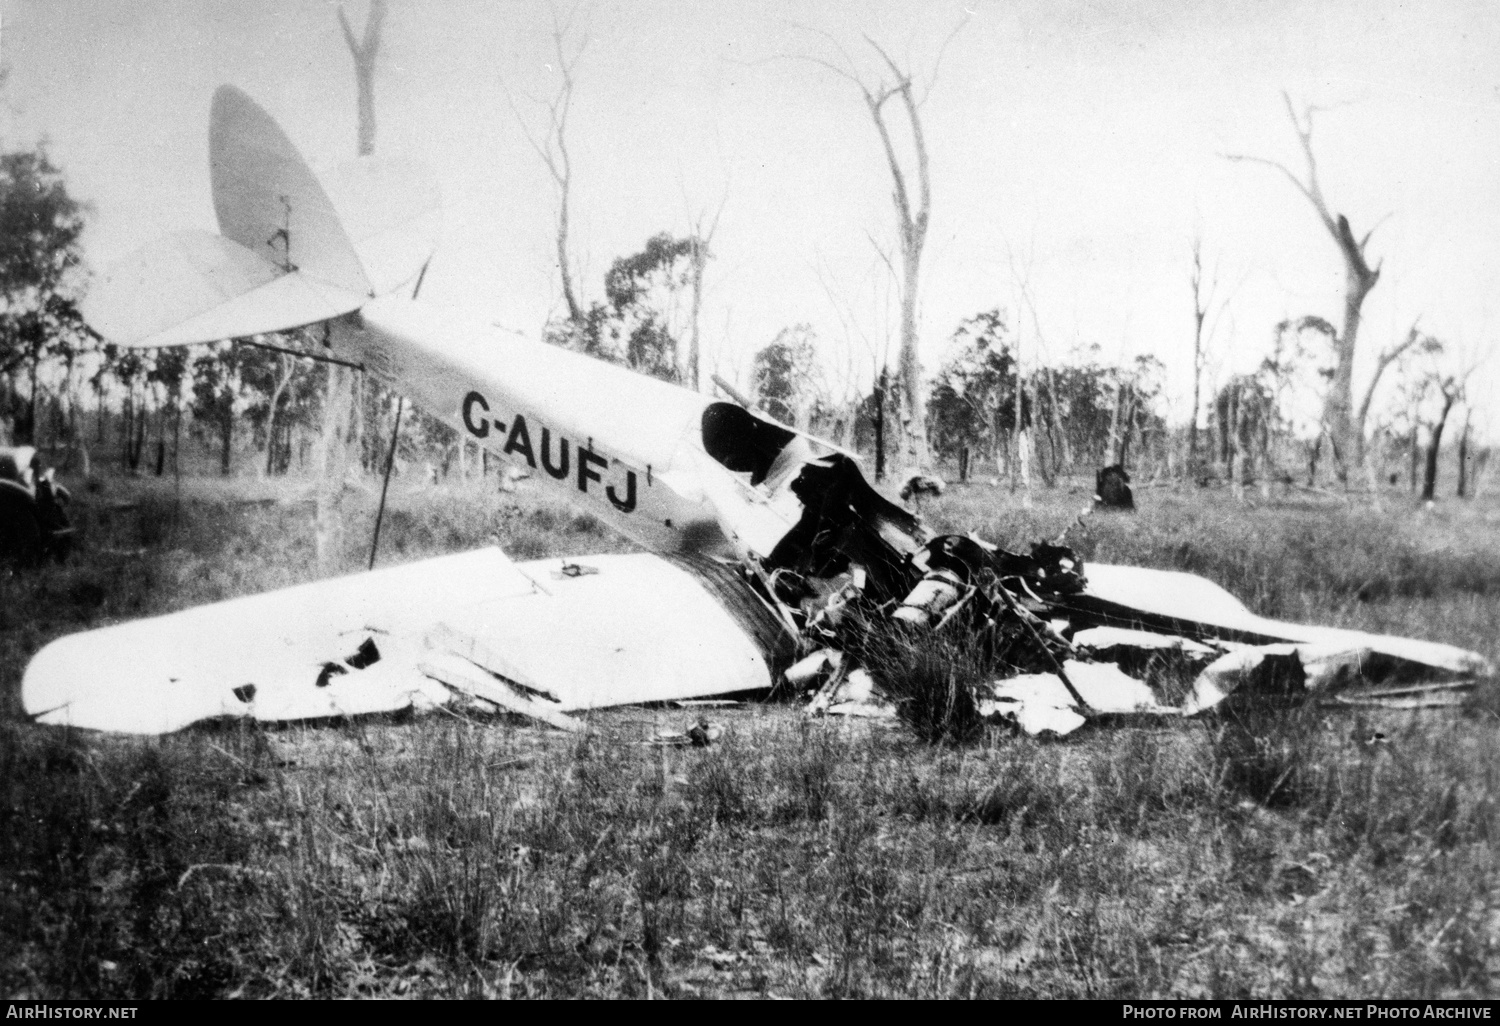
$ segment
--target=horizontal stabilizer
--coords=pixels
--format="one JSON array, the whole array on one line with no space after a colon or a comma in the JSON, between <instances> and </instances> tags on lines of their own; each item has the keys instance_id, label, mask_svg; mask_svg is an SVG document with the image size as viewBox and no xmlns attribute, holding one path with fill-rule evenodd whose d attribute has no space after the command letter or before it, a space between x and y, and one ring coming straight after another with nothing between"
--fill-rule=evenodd
<instances>
[{"instance_id":1,"label":"horizontal stabilizer","mask_svg":"<svg viewBox=\"0 0 1500 1026\"><path fill-rule=\"evenodd\" d=\"M134 253L106 271L83 302L84 319L105 339L137 348L179 345L280 331L324 321L357 309L375 296L395 290L416 276L433 253L439 225L439 196L430 174L411 160L363 157L339 169L329 195L270 115L241 91L225 86L214 95L210 128L210 160L215 210L222 236L200 231L177 232Z\"/></svg>"},{"instance_id":2,"label":"horizontal stabilizer","mask_svg":"<svg viewBox=\"0 0 1500 1026\"><path fill-rule=\"evenodd\" d=\"M81 307L86 322L105 339L127 346L154 347L202 342L283 330L321 321L355 310L368 300L366 296L332 287L295 272L289 274L236 243L204 231L180 231L157 240L109 268L93 286Z\"/></svg>"}]
</instances>

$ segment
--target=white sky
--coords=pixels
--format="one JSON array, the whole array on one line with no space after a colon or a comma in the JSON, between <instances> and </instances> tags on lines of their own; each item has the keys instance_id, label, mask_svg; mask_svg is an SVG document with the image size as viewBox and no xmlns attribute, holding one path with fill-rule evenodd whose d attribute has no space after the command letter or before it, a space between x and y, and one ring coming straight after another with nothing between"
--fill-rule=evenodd
<instances>
[{"instance_id":1,"label":"white sky","mask_svg":"<svg viewBox=\"0 0 1500 1026\"><path fill-rule=\"evenodd\" d=\"M1500 6L1491 2L1026 0L967 4L971 17L949 47L923 112L935 201L923 276L921 327L929 372L959 320L992 306L1019 307L1019 280L1028 280L1042 334L1025 318L1029 344L1059 358L1075 345L1099 344L1106 360L1153 352L1168 364L1173 420L1185 419L1190 379L1189 241L1197 225L1233 296L1215 341L1217 374L1249 369L1268 351L1274 322L1309 312L1340 322L1343 265L1306 200L1275 170L1223 160L1222 152L1247 152L1302 166L1279 92L1322 106L1315 137L1325 195L1360 234L1383 218L1368 251L1385 269L1367 304L1358 390L1378 348L1403 335L1415 316L1471 362L1489 356L1471 386L1493 436L1500 431L1500 290ZM832 350L850 330L877 340L895 332L889 285L871 240L894 249L889 178L871 120L852 84L791 54L839 60L833 38L873 73L865 32L923 77L966 4L752 0L634 0L580 7L573 20L591 36L579 69L570 141L575 156L573 234L586 299L602 298L603 270L661 229L681 234L726 196L701 324L727 370L788 325L809 321ZM74 193L94 206L85 250L96 268L169 229L214 226L207 174L207 114L214 88L233 82L266 106L317 168L354 155L355 81L332 3L321 0L3 0L0 58L9 68L0 141L14 147L46 138ZM501 77L519 98L552 94L551 7L543 3L391 0L376 80L377 152L418 154L440 175L446 231L423 294L533 336L561 304L553 251L554 191L507 105ZM347 9L358 32L367 4L352 0Z\"/></svg>"}]
</instances>

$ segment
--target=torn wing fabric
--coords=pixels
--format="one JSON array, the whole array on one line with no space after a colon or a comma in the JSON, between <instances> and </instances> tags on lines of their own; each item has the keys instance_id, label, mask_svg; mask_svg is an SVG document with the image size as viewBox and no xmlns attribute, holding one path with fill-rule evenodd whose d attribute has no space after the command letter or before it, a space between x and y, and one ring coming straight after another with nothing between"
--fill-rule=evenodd
<instances>
[{"instance_id":1,"label":"torn wing fabric","mask_svg":"<svg viewBox=\"0 0 1500 1026\"><path fill-rule=\"evenodd\" d=\"M758 645L691 574L653 555L604 555L578 559L594 573L565 574L560 559L517 564L492 548L228 601L61 638L44 648L26 669L21 692L27 713L44 723L139 734L167 733L204 719L227 716L283 721L401 710L443 703L459 695L550 721L573 711L630 703L700 697L770 688L770 671Z\"/></svg>"},{"instance_id":2,"label":"torn wing fabric","mask_svg":"<svg viewBox=\"0 0 1500 1026\"><path fill-rule=\"evenodd\" d=\"M1392 661L1408 663L1440 673L1458 675L1493 674L1494 666L1480 654L1445 644L1328 627L1288 623L1257 616L1226 590L1202 577L1181 572L1112 565L1089 564L1087 594L1080 602L1083 609L1122 627L1145 622L1149 627L1195 640L1214 638L1258 644L1305 643L1324 647L1319 652L1366 650ZM1099 605L1087 605L1087 599L1103 600Z\"/></svg>"},{"instance_id":3,"label":"torn wing fabric","mask_svg":"<svg viewBox=\"0 0 1500 1026\"><path fill-rule=\"evenodd\" d=\"M1062 737L1081 727L1086 721L1063 680L1056 673L1022 674L989 685L989 695L977 704L981 716L1009 722L1033 737L1048 732ZM1094 713L1176 715L1178 710L1160 705L1155 695L1145 683L1126 674L1113 664L1066 660L1062 668L1069 681Z\"/></svg>"}]
</instances>

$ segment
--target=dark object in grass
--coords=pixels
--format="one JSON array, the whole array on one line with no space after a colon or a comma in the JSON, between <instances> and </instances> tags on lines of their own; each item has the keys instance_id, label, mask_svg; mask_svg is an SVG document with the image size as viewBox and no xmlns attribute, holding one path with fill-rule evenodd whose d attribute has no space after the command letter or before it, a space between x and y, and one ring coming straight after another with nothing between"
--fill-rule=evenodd
<instances>
[{"instance_id":1,"label":"dark object in grass","mask_svg":"<svg viewBox=\"0 0 1500 1026\"><path fill-rule=\"evenodd\" d=\"M899 493L901 498L905 502L911 502L914 498L918 499L929 496L934 497L941 496L946 488L944 482L936 478L923 474L918 473L911 476L905 483Z\"/></svg>"},{"instance_id":2,"label":"dark object in grass","mask_svg":"<svg viewBox=\"0 0 1500 1026\"><path fill-rule=\"evenodd\" d=\"M32 447L0 448L0 561L22 566L37 566L49 558L64 560L71 550L73 530L65 508L70 499L69 491L54 482L52 470L42 470L40 458Z\"/></svg>"},{"instance_id":3,"label":"dark object in grass","mask_svg":"<svg viewBox=\"0 0 1500 1026\"><path fill-rule=\"evenodd\" d=\"M1135 507L1132 490L1129 486L1130 477L1121 463L1101 468L1096 474L1096 489L1094 500L1095 508L1133 511Z\"/></svg>"}]
</instances>

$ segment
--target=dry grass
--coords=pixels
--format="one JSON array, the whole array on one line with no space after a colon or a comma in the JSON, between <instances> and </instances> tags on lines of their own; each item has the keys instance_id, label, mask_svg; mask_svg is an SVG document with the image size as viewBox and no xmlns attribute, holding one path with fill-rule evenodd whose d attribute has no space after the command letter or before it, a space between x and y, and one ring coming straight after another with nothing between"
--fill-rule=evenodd
<instances>
[{"instance_id":1,"label":"dry grass","mask_svg":"<svg viewBox=\"0 0 1500 1026\"><path fill-rule=\"evenodd\" d=\"M686 711L624 709L597 716L582 739L507 720L471 721L447 715L268 730L241 724L144 741L44 730L17 720L14 693L27 655L65 630L305 579L311 506L247 503L219 485L169 519L171 496L143 490L135 512L90 511L90 542L77 563L48 578L0 581L1 677L10 715L0 729L0 992L8 996L735 996L1493 996L1500 967L1496 845L1500 752L1493 690L1461 712L1361 715L1317 709L1279 710L1164 726L1097 729L1053 745L980 730L960 742L925 743L900 726L808 722L790 705L725 710L726 736L712 748L664 751L636 743L663 725L682 727ZM1147 491L1141 516L1095 520L1085 541L1095 558L1188 568L1222 581L1265 613L1430 636L1496 655L1500 552L1489 508L1355 510L1249 507ZM620 546L566 509L457 490L400 497L385 531L395 560L466 547L494 534L518 557ZM1010 509L1008 494L973 488L928 509L929 516L1014 544L1058 532L1079 498L1053 494L1030 513ZM351 499L350 532L369 505ZM363 564L351 537L349 570Z\"/></svg>"}]
</instances>

